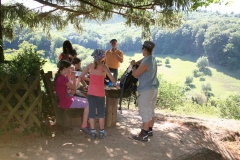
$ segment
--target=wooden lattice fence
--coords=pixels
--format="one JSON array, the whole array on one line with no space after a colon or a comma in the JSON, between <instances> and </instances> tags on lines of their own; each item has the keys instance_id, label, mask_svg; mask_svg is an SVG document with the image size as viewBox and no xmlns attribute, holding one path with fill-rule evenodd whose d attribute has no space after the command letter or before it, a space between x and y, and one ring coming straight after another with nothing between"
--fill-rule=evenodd
<instances>
[{"instance_id":1,"label":"wooden lattice fence","mask_svg":"<svg viewBox=\"0 0 240 160\"><path fill-rule=\"evenodd\" d=\"M2 119L1 120L0 127L4 127L5 126L11 121L13 121L19 123L21 127L26 127L29 125L36 124L40 127L40 122L39 118L41 114L42 104L42 97L40 85L40 76L33 77L29 77L21 75L16 75L12 76L8 75L0 75L0 115Z\"/></svg>"}]
</instances>

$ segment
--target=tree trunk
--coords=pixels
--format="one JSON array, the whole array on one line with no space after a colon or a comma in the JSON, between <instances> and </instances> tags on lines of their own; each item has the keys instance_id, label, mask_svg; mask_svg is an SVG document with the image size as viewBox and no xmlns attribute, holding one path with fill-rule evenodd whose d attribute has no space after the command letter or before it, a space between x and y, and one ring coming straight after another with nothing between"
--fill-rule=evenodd
<instances>
[{"instance_id":1,"label":"tree trunk","mask_svg":"<svg viewBox=\"0 0 240 160\"><path fill-rule=\"evenodd\" d=\"M3 63L4 61L3 45L3 41L2 28L2 12L1 8L2 8L1 0L0 1L0 63Z\"/></svg>"}]
</instances>

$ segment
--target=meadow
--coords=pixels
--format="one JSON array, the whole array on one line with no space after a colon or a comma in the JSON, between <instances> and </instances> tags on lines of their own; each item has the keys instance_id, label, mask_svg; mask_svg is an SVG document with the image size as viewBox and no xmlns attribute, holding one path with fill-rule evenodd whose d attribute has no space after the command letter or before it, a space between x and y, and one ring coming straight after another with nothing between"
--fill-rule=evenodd
<instances>
[{"instance_id":1,"label":"meadow","mask_svg":"<svg viewBox=\"0 0 240 160\"><path fill-rule=\"evenodd\" d=\"M156 54L154 55L158 60L162 61L158 67L158 73L163 75L162 76L165 80L171 83L177 83L179 86L183 86L187 76L193 76L193 69L197 69L196 64L198 57L195 57L187 55L183 56L171 55L162 55ZM204 76L205 81L200 81L200 78L193 78L193 82L197 91L201 92L201 85L205 83L210 83L212 87L212 92L216 97L220 97L224 96L224 97L233 92L240 93L240 70L232 71L216 65L210 64L209 68L212 74L211 76L209 75ZM142 53L138 52L130 52L124 53L124 61L121 65L119 75L120 77L127 68L132 60L138 60L142 58ZM44 71L57 71L56 64L51 63L47 62L44 67ZM168 67L165 66L165 59L169 59L170 63Z\"/></svg>"}]
</instances>

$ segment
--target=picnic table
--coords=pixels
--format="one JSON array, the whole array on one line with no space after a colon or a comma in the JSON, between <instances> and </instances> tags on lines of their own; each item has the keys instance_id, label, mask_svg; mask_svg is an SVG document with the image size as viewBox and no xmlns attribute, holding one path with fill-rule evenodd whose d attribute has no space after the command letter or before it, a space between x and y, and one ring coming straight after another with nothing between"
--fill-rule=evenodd
<instances>
[{"instance_id":1,"label":"picnic table","mask_svg":"<svg viewBox=\"0 0 240 160\"><path fill-rule=\"evenodd\" d=\"M121 89L118 89L118 90L114 87L105 86L106 103L105 120L105 126L107 127L111 127L116 126L117 118L117 114L119 101L121 93ZM124 92L122 96L123 97L129 97L131 93L129 92Z\"/></svg>"}]
</instances>

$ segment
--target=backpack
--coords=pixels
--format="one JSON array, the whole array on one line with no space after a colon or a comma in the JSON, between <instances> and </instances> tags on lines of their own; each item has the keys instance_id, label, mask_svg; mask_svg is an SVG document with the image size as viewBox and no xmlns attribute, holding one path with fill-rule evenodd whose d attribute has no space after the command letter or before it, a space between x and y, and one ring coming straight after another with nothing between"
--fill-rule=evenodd
<instances>
[{"instance_id":1,"label":"backpack","mask_svg":"<svg viewBox=\"0 0 240 160\"><path fill-rule=\"evenodd\" d=\"M131 64L121 77L120 80L120 86L123 90L124 91L132 91L136 90L137 86L138 79L133 76L132 73L132 67ZM135 67L138 68L138 66Z\"/></svg>"}]
</instances>

